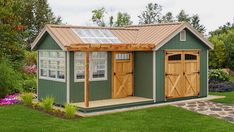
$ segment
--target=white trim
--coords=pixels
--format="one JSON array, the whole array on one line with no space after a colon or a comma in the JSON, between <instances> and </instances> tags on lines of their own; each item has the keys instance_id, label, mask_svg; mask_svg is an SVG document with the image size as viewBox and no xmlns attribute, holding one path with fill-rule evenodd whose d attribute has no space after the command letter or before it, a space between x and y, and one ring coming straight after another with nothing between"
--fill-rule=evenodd
<instances>
[{"instance_id":1,"label":"white trim","mask_svg":"<svg viewBox=\"0 0 234 132\"><path fill-rule=\"evenodd\" d=\"M153 51L153 97L155 103L156 101L156 51Z\"/></svg>"},{"instance_id":2,"label":"white trim","mask_svg":"<svg viewBox=\"0 0 234 132\"><path fill-rule=\"evenodd\" d=\"M66 82L66 76L67 78L66 73L66 55L64 51L58 50L38 50L38 68L39 70L38 75L39 75L38 77L39 79L48 80L60 82ZM56 70L56 78L52 78L47 76L47 77L42 76L41 75L41 69L40 71L41 67L40 61L41 59L39 58L42 58L44 60L52 60L47 58L49 57L40 57L40 52L44 52L42 51L47 52L53 51L56 52L64 52L65 57L63 58L54 58L52 59L56 61L60 60L64 61L65 64L64 69L64 79L61 79L57 78L57 73L58 75L57 71L59 70ZM49 74L49 70L47 70L48 73L46 73ZM48 65L49 67L49 64Z\"/></svg>"},{"instance_id":3,"label":"white trim","mask_svg":"<svg viewBox=\"0 0 234 132\"><path fill-rule=\"evenodd\" d=\"M186 30L182 30L180 33L180 41L186 41L187 35Z\"/></svg>"},{"instance_id":4,"label":"white trim","mask_svg":"<svg viewBox=\"0 0 234 132\"><path fill-rule=\"evenodd\" d=\"M107 71L108 73L108 67L107 69L108 65L108 52L106 52L106 56L105 60L106 58L105 65L105 74L103 78L93 78L93 77L92 73L93 74L92 70L90 70L89 81L103 81L108 80L107 74L108 76ZM76 51L75 53L74 51L74 59L73 57L74 61L74 82L84 82L85 79L76 79L76 74L75 61L77 60L75 56ZM92 52L89 53L91 53L90 56L89 60L90 58L89 63L90 61L89 65L90 67L89 70L91 68L93 63L92 62Z\"/></svg>"},{"instance_id":5,"label":"white trim","mask_svg":"<svg viewBox=\"0 0 234 132\"><path fill-rule=\"evenodd\" d=\"M67 73L65 74L67 74L66 79L67 89L66 93L67 91L67 103L70 103L70 53L68 50L66 53L66 59L67 57L66 62L66 69Z\"/></svg>"},{"instance_id":6,"label":"white trim","mask_svg":"<svg viewBox=\"0 0 234 132\"><path fill-rule=\"evenodd\" d=\"M31 45L31 50L32 50L36 47L38 43L45 33L45 32L49 32L48 33L54 40L64 52L65 51L67 50L63 45L51 31L49 26L47 25L46 25L39 34Z\"/></svg>"},{"instance_id":7,"label":"white trim","mask_svg":"<svg viewBox=\"0 0 234 132\"><path fill-rule=\"evenodd\" d=\"M39 51L37 51L37 94L36 92L37 96L37 101L39 101L38 97L39 93L38 89L39 91L39 85L38 87L39 83Z\"/></svg>"},{"instance_id":8,"label":"white trim","mask_svg":"<svg viewBox=\"0 0 234 132\"><path fill-rule=\"evenodd\" d=\"M207 97L209 94L209 73L208 75L209 69L209 50L207 50Z\"/></svg>"},{"instance_id":9,"label":"white trim","mask_svg":"<svg viewBox=\"0 0 234 132\"><path fill-rule=\"evenodd\" d=\"M184 22L181 26L182 27L180 27L170 35L168 36L170 37L168 37L162 41L157 45L156 46L154 49L154 50L158 50L159 49L174 37L179 33L186 28L190 31L197 37L205 44L211 49L215 48L214 47L213 44L212 44L207 40L195 29L190 25L188 23Z\"/></svg>"}]
</instances>

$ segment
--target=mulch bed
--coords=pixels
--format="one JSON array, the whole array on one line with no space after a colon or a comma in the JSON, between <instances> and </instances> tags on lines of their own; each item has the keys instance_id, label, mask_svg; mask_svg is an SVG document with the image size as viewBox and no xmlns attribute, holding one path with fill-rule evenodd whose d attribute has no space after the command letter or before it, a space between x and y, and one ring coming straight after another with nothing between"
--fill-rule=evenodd
<instances>
[{"instance_id":1,"label":"mulch bed","mask_svg":"<svg viewBox=\"0 0 234 132\"><path fill-rule=\"evenodd\" d=\"M26 107L37 110L41 112L43 112L53 116L58 117L64 119L69 119L71 118L67 118L65 115L65 112L59 109L57 109L53 108L51 111L47 111L42 108L38 103L34 103L31 105L26 105ZM70 119L77 119L82 117L80 116L76 115L72 118Z\"/></svg>"}]
</instances>

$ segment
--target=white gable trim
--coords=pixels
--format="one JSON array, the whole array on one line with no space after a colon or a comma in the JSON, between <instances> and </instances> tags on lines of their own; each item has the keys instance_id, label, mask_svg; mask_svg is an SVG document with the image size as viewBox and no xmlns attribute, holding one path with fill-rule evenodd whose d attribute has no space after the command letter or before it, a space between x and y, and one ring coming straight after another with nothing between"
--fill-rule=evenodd
<instances>
[{"instance_id":1,"label":"white gable trim","mask_svg":"<svg viewBox=\"0 0 234 132\"><path fill-rule=\"evenodd\" d=\"M63 51L66 51L66 49L61 43L50 30L46 25L45 28L42 29L42 30L31 45L31 50L35 49L35 48L38 44L39 41L47 31L49 34L59 46Z\"/></svg>"},{"instance_id":2,"label":"white gable trim","mask_svg":"<svg viewBox=\"0 0 234 132\"><path fill-rule=\"evenodd\" d=\"M207 40L195 29L190 25L186 23L184 23L184 24L170 35L169 36L169 37L165 39L156 46L154 50L158 50L159 49L169 41L183 30L186 28L190 31L197 37L205 44L211 49L215 48L214 47L213 44L212 44Z\"/></svg>"}]
</instances>

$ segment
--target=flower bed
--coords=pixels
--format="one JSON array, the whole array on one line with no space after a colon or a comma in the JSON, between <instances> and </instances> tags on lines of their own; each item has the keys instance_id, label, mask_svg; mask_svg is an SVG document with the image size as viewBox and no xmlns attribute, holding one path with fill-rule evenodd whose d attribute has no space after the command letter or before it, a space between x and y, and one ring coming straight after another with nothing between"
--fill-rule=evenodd
<instances>
[{"instance_id":1,"label":"flower bed","mask_svg":"<svg viewBox=\"0 0 234 132\"><path fill-rule=\"evenodd\" d=\"M4 106L7 105L20 103L19 99L18 101L18 95L20 94L11 94L13 95L9 95L5 96L5 98L0 99L0 106Z\"/></svg>"},{"instance_id":2,"label":"flower bed","mask_svg":"<svg viewBox=\"0 0 234 132\"><path fill-rule=\"evenodd\" d=\"M61 109L53 107L51 111L47 111L42 107L41 106L38 102L35 102L31 105L26 105L27 107L40 111L48 114L54 116L65 119L69 119L65 116L65 113L62 109L61 107ZM81 116L77 115L76 114L74 118L71 119L74 119L81 118Z\"/></svg>"}]
</instances>

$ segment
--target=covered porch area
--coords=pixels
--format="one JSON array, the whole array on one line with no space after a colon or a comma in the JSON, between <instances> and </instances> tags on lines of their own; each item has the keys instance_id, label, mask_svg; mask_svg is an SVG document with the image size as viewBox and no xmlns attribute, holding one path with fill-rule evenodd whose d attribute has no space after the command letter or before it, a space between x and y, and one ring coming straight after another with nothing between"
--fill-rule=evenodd
<instances>
[{"instance_id":1,"label":"covered porch area","mask_svg":"<svg viewBox=\"0 0 234 132\"><path fill-rule=\"evenodd\" d=\"M119 108L123 108L127 107L143 105L150 104L154 103L154 100L149 98L138 97L134 96L130 96L128 97L113 99L107 99L101 100L89 101L89 106L87 107L85 106L85 102L73 103L71 104L73 105L77 107L78 107L79 110L83 112L90 112L94 111L107 110Z\"/></svg>"},{"instance_id":2,"label":"covered porch area","mask_svg":"<svg viewBox=\"0 0 234 132\"><path fill-rule=\"evenodd\" d=\"M143 105L155 103L153 97L145 96L138 93L144 93L148 95L153 94L153 90L152 86L145 86L145 87L149 88L151 92L145 90L144 86L137 86L140 88L134 88L134 81L134 68L136 68L134 65L134 52L139 51L145 52L153 50L154 46L153 44L87 44L83 45L75 44L67 47L69 51L80 52L84 52L84 87L83 102L73 103L71 104L79 108L79 111L87 112L104 110L121 108L133 106ZM110 87L112 92L111 97L107 99L96 100L92 100L93 94L90 94L90 82L89 78L90 74L89 62L89 52L111 52L111 77L107 78L111 81L112 86ZM140 82L139 79L135 81ZM153 78L148 78L149 80L152 79ZM151 57L150 61L153 59Z\"/></svg>"}]
</instances>

